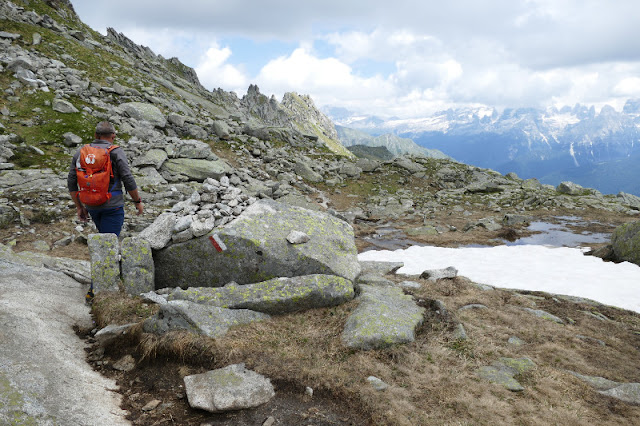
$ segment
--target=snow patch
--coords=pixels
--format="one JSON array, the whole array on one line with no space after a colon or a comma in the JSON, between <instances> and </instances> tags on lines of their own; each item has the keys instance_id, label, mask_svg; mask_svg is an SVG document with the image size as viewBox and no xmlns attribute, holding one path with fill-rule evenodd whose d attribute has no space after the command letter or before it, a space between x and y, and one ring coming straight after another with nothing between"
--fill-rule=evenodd
<instances>
[{"instance_id":1,"label":"snow patch","mask_svg":"<svg viewBox=\"0 0 640 426\"><path fill-rule=\"evenodd\" d=\"M536 245L472 248L450 248L413 246L404 250L388 251L366 251L357 257L362 261L380 261L403 262L405 266L397 271L398 274L417 275L428 269L439 269L453 266L458 269L459 275L467 277L475 282L503 288L537 291L588 298L609 305L640 312L640 266L626 262L620 263L604 262L600 258L584 255L581 249L564 247L551 247Z\"/></svg>"}]
</instances>

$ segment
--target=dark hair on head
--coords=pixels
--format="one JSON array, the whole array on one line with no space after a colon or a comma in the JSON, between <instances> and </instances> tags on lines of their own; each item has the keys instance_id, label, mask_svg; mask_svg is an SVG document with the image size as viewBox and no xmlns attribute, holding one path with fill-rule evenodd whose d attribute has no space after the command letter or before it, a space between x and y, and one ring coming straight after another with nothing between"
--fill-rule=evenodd
<instances>
[{"instance_id":1,"label":"dark hair on head","mask_svg":"<svg viewBox=\"0 0 640 426\"><path fill-rule=\"evenodd\" d=\"M96 127L95 133L99 135L108 135L113 133L115 134L116 133L115 128L110 122L106 121L101 121L103 122L98 123Z\"/></svg>"}]
</instances>

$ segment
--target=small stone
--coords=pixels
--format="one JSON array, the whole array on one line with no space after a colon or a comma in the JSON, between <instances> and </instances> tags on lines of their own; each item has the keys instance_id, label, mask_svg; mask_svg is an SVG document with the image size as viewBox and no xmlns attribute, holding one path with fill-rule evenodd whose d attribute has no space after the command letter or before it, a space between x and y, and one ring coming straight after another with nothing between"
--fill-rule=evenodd
<instances>
[{"instance_id":1,"label":"small stone","mask_svg":"<svg viewBox=\"0 0 640 426\"><path fill-rule=\"evenodd\" d=\"M157 408L161 403L161 401L159 400L153 400L149 402L143 407L142 406L142 411L149 412L147 411L151 411Z\"/></svg>"},{"instance_id":2,"label":"small stone","mask_svg":"<svg viewBox=\"0 0 640 426\"><path fill-rule=\"evenodd\" d=\"M521 346L525 344L525 342L521 339L517 337L513 336L508 339L508 343L515 346Z\"/></svg>"},{"instance_id":3,"label":"small stone","mask_svg":"<svg viewBox=\"0 0 640 426\"><path fill-rule=\"evenodd\" d=\"M521 308L524 310L531 313L540 318L555 322L559 324L564 324L564 321L558 317L552 314L542 310L537 310L529 308Z\"/></svg>"},{"instance_id":4,"label":"small stone","mask_svg":"<svg viewBox=\"0 0 640 426\"><path fill-rule=\"evenodd\" d=\"M425 270L420 276L420 278L427 279L431 281L437 281L438 279L449 278L454 278L458 275L458 271L455 267L451 266L443 269Z\"/></svg>"},{"instance_id":5,"label":"small stone","mask_svg":"<svg viewBox=\"0 0 640 426\"><path fill-rule=\"evenodd\" d=\"M123 357L119 360L113 365L113 368L117 370L127 372L133 370L135 367L135 360L132 356L128 354Z\"/></svg>"},{"instance_id":6,"label":"small stone","mask_svg":"<svg viewBox=\"0 0 640 426\"><path fill-rule=\"evenodd\" d=\"M399 283L399 285L400 287L408 289L417 289L421 287L421 284L413 281L403 281Z\"/></svg>"},{"instance_id":7,"label":"small stone","mask_svg":"<svg viewBox=\"0 0 640 426\"><path fill-rule=\"evenodd\" d=\"M458 324L455 329L453 333L453 338L456 340L468 340L468 336L464 327L463 324Z\"/></svg>"},{"instance_id":8,"label":"small stone","mask_svg":"<svg viewBox=\"0 0 640 426\"><path fill-rule=\"evenodd\" d=\"M387 384L380 379L374 376L369 376L367 379L374 389L378 391L383 391L387 389L388 388L388 384Z\"/></svg>"},{"instance_id":9,"label":"small stone","mask_svg":"<svg viewBox=\"0 0 640 426\"><path fill-rule=\"evenodd\" d=\"M272 417L268 417L262 425L263 426L273 426L275 423L275 418L271 416Z\"/></svg>"},{"instance_id":10,"label":"small stone","mask_svg":"<svg viewBox=\"0 0 640 426\"><path fill-rule=\"evenodd\" d=\"M470 304L468 305L462 306L462 307L458 309L458 311L477 310L483 310L488 309L488 307L484 305L480 304Z\"/></svg>"},{"instance_id":11,"label":"small stone","mask_svg":"<svg viewBox=\"0 0 640 426\"><path fill-rule=\"evenodd\" d=\"M299 231L291 231L287 237L287 241L292 244L302 244L307 242L311 239L308 235L303 232Z\"/></svg>"}]
</instances>

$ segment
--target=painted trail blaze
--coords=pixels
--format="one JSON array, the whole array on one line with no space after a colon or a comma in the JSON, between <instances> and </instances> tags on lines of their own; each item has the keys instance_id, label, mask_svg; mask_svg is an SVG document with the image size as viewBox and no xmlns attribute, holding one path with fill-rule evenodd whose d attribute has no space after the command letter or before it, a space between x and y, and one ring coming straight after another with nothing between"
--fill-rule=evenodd
<instances>
[{"instance_id":1,"label":"painted trail blaze","mask_svg":"<svg viewBox=\"0 0 640 426\"><path fill-rule=\"evenodd\" d=\"M209 238L212 244L218 252L226 251L227 247L226 246L220 237L216 234L209 236Z\"/></svg>"}]
</instances>

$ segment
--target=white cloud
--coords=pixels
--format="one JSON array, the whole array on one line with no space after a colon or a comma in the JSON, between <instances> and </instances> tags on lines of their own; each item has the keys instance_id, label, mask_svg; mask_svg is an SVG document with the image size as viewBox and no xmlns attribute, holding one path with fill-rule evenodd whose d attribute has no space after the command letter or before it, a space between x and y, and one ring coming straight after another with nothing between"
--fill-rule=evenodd
<instances>
[{"instance_id":1,"label":"white cloud","mask_svg":"<svg viewBox=\"0 0 640 426\"><path fill-rule=\"evenodd\" d=\"M210 90L217 88L222 88L239 93L244 92L250 83L249 78L238 68L225 62L231 57L231 49L227 47L221 48L216 44L208 49L195 68L201 84Z\"/></svg>"},{"instance_id":2,"label":"white cloud","mask_svg":"<svg viewBox=\"0 0 640 426\"><path fill-rule=\"evenodd\" d=\"M619 83L615 85L614 89L614 93L620 96L629 97L640 97L640 77L629 77L622 79Z\"/></svg>"},{"instance_id":3,"label":"white cloud","mask_svg":"<svg viewBox=\"0 0 640 426\"><path fill-rule=\"evenodd\" d=\"M391 96L394 90L393 86L385 78L378 76L364 78L356 76L351 67L335 58L326 58L322 59L315 56L306 47L299 47L290 55L274 59L263 67L256 79L263 92L268 94L273 93L280 97L287 91L311 94L315 102L319 105L330 103L339 100L349 100L349 102L369 102L374 98Z\"/></svg>"}]
</instances>

